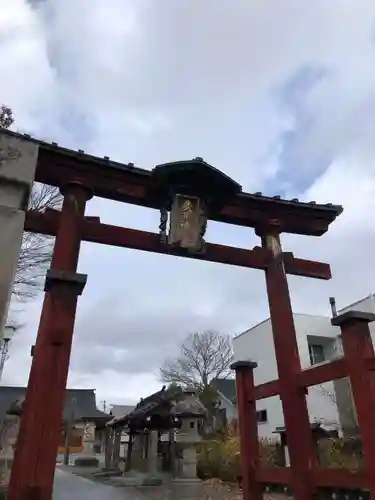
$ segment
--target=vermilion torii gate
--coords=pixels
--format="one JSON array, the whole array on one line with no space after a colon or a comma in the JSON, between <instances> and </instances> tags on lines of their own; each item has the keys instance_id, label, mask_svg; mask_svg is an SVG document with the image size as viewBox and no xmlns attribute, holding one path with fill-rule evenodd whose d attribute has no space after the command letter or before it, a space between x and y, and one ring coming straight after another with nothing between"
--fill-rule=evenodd
<instances>
[{"instance_id":1,"label":"vermilion torii gate","mask_svg":"<svg viewBox=\"0 0 375 500\"><path fill-rule=\"evenodd\" d=\"M321 237L342 210L341 206L301 203L295 199L290 201L253 194L243 193L240 185L199 158L159 166L150 171L92 156L33 139L27 136L4 131L6 137L33 143L38 148L35 180L60 188L64 198L61 212L48 210L44 213L27 212L25 230L56 236L51 265L46 277L44 300L11 476L8 500L51 500L52 490L63 403L69 364L77 301L85 286L87 275L76 273L81 240L153 252L212 261L265 271L268 297L280 380L257 387L253 385L252 362L237 363L237 396L241 438L241 456L244 496L245 500L260 498L262 482L290 483L296 500L312 499L316 487L332 485L341 486L372 485L375 477L375 450L369 430L369 412L375 409L366 370L374 366L373 355L368 343L368 327L362 322L371 318L350 318L342 327L346 359L301 372L286 274L325 279L331 279L329 264L295 258L293 253L282 251L279 235L284 232ZM352 474L347 471L319 470L315 462L305 394L306 387L350 374L363 438L368 471ZM281 394L288 439L291 468L264 470L259 466L255 399ZM159 234L103 224L95 217L85 217L85 204L93 195L109 199L160 210ZM261 246L253 249L243 249L207 243L203 239L208 219L253 228L261 239ZM354 353L366 360L356 373L353 358ZM355 338L358 329L360 337L360 341ZM336 318L337 324L346 318Z\"/></svg>"}]
</instances>

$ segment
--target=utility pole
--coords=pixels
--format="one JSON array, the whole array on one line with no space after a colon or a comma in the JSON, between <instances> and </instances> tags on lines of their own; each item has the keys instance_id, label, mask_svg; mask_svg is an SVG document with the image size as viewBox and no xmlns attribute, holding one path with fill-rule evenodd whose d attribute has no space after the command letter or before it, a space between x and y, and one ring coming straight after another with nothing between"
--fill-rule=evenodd
<instances>
[{"instance_id":1,"label":"utility pole","mask_svg":"<svg viewBox=\"0 0 375 500\"><path fill-rule=\"evenodd\" d=\"M102 400L104 401L101 401L103 407L103 411L106 412L107 404L106 400Z\"/></svg>"}]
</instances>

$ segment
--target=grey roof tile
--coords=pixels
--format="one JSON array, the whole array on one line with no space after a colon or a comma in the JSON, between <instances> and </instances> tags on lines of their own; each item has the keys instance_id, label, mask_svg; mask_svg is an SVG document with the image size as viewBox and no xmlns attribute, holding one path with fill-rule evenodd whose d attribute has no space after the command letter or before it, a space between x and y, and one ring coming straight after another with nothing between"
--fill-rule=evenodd
<instances>
[{"instance_id":1,"label":"grey roof tile","mask_svg":"<svg viewBox=\"0 0 375 500\"><path fill-rule=\"evenodd\" d=\"M74 419L110 419L111 416L97 409L95 393L94 389L66 389L65 402L63 413L63 420L70 418L74 414ZM3 418L12 406L13 406L18 402L22 406L26 393L26 387L0 386L0 418ZM48 401L46 401L46 405L48 405Z\"/></svg>"}]
</instances>

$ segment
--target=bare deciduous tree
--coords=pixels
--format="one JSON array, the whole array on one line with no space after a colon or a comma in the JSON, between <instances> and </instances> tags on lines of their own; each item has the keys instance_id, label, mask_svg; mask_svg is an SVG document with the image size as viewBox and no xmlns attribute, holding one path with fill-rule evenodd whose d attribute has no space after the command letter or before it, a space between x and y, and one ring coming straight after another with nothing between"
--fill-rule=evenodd
<instances>
[{"instance_id":1,"label":"bare deciduous tree","mask_svg":"<svg viewBox=\"0 0 375 500\"><path fill-rule=\"evenodd\" d=\"M17 264L13 292L13 298L20 300L27 300L33 298L41 287L46 269L48 267L51 257L53 245L53 239L43 235L32 233L24 232L22 244ZM60 208L62 200L58 190L54 187L37 183L34 183L30 197L29 204L29 210L43 211L47 208ZM0 128L9 128L14 122L14 120L11 108L1 105L0 108Z\"/></svg>"},{"instance_id":2,"label":"bare deciduous tree","mask_svg":"<svg viewBox=\"0 0 375 500\"><path fill-rule=\"evenodd\" d=\"M167 359L160 370L161 379L168 383L174 383L186 388L187 387L194 388L201 391L208 387L211 380L220 377L226 377L229 373L229 369L232 359L232 346L230 336L225 334L210 330L189 334L181 345L180 355L175 359Z\"/></svg>"},{"instance_id":3,"label":"bare deciduous tree","mask_svg":"<svg viewBox=\"0 0 375 500\"><path fill-rule=\"evenodd\" d=\"M345 434L351 434L356 433L358 429L358 425L355 407L354 403L349 379L346 377L335 382L341 383L340 391L340 395L337 394L337 389L332 391L328 389L322 384L317 387L320 394L325 397L336 407L339 418L339 422L337 422L338 427L341 427Z\"/></svg>"},{"instance_id":4,"label":"bare deciduous tree","mask_svg":"<svg viewBox=\"0 0 375 500\"><path fill-rule=\"evenodd\" d=\"M13 296L19 300L25 300L33 298L41 287L46 270L50 262L53 246L53 238L36 233L24 232L21 249L17 263L13 291ZM58 190L54 187L37 183L34 183L30 198L29 205L29 210L43 211L47 208L60 208L61 204L61 196Z\"/></svg>"}]
</instances>

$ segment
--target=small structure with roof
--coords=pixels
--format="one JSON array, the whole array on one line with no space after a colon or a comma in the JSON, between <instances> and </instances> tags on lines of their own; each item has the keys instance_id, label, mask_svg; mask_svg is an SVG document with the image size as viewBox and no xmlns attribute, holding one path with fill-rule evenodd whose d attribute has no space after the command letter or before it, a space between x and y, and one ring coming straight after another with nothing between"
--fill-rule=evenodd
<instances>
[{"instance_id":1,"label":"small structure with roof","mask_svg":"<svg viewBox=\"0 0 375 500\"><path fill-rule=\"evenodd\" d=\"M110 415L97 409L95 393L95 389L66 389L65 402L61 427L60 441L57 452L59 454L63 454L67 452L80 456L91 456L94 460L96 454L101 452L103 447L105 424L111 419ZM7 434L3 437L4 443L3 447L7 449L8 455L13 455L12 451L16 445L19 423L19 417L22 417L22 412L26 394L26 387L0 386L0 418L4 419L13 424L9 424Z\"/></svg>"},{"instance_id":2,"label":"small structure with roof","mask_svg":"<svg viewBox=\"0 0 375 500\"><path fill-rule=\"evenodd\" d=\"M191 397L191 393L185 393L179 388L172 387L167 390L164 386L161 390L140 401L133 411L121 417L116 417L107 423L108 431L108 444L106 448L106 469L114 471L121 469L119 455L121 434L125 431L129 436L129 443L125 460L124 475L119 480L122 484L133 485L156 485L161 483L164 477L177 477L182 468L180 463L183 458L183 444L179 443L175 431L183 427L184 416L182 416L180 405L187 397ZM205 411L201 404L200 419L204 417ZM196 399L196 404L200 404ZM192 419L197 420L196 416Z\"/></svg>"}]
</instances>

